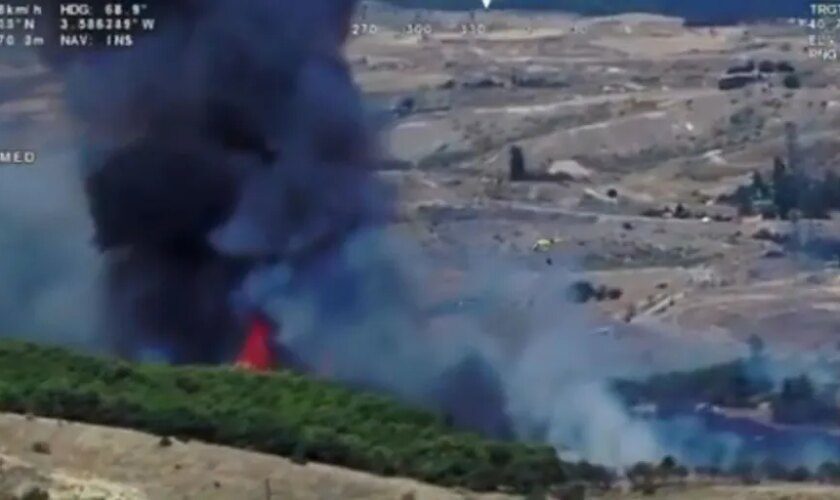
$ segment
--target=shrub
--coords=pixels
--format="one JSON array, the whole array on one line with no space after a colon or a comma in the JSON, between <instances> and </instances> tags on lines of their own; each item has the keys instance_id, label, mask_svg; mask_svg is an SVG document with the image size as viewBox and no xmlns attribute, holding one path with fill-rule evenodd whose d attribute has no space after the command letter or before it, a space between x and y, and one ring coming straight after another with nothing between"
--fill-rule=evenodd
<instances>
[{"instance_id":1,"label":"shrub","mask_svg":"<svg viewBox=\"0 0 840 500\"><path fill-rule=\"evenodd\" d=\"M567 297L571 302L578 303L585 303L594 298L597 294L597 289L591 282L582 280L574 283L570 286L567 292Z\"/></svg>"},{"instance_id":2,"label":"shrub","mask_svg":"<svg viewBox=\"0 0 840 500\"><path fill-rule=\"evenodd\" d=\"M34 486L29 488L19 496L20 500L49 500L50 496L49 492L37 486Z\"/></svg>"},{"instance_id":3,"label":"shrub","mask_svg":"<svg viewBox=\"0 0 840 500\"><path fill-rule=\"evenodd\" d=\"M758 480L755 466L752 462L744 461L735 464L730 471L730 474L739 478L743 484L756 484Z\"/></svg>"},{"instance_id":4,"label":"shrub","mask_svg":"<svg viewBox=\"0 0 840 500\"><path fill-rule=\"evenodd\" d=\"M785 88L793 90L801 88L801 82L798 76L794 75L795 74L790 74L785 77L783 81Z\"/></svg>"},{"instance_id":5,"label":"shrub","mask_svg":"<svg viewBox=\"0 0 840 500\"><path fill-rule=\"evenodd\" d=\"M828 461L820 465L816 473L816 477L822 482L835 483L840 482L840 463Z\"/></svg>"},{"instance_id":6,"label":"shrub","mask_svg":"<svg viewBox=\"0 0 840 500\"><path fill-rule=\"evenodd\" d=\"M776 64L772 61L768 60L762 60L759 64L759 71L765 73L771 73L775 72L777 68Z\"/></svg>"},{"instance_id":7,"label":"shrub","mask_svg":"<svg viewBox=\"0 0 840 500\"><path fill-rule=\"evenodd\" d=\"M791 471L787 479L792 482L804 482L809 481L811 477L811 473L806 467L800 466Z\"/></svg>"},{"instance_id":8,"label":"shrub","mask_svg":"<svg viewBox=\"0 0 840 500\"><path fill-rule=\"evenodd\" d=\"M760 469L762 476L768 479L776 481L780 481L784 480L789 476L789 472L786 467L777 461L771 459L767 459L761 464Z\"/></svg>"},{"instance_id":9,"label":"shrub","mask_svg":"<svg viewBox=\"0 0 840 500\"><path fill-rule=\"evenodd\" d=\"M793 73L796 71L794 67L790 62L786 61L779 61L776 67L777 71L784 73Z\"/></svg>"},{"instance_id":10,"label":"shrub","mask_svg":"<svg viewBox=\"0 0 840 500\"><path fill-rule=\"evenodd\" d=\"M820 219L828 219L832 210L840 209L840 176L829 170L822 179L808 174L802 169L788 168L780 158L775 158L771 181L766 181L760 172L754 172L751 184L739 186L734 192L722 200L736 205L740 215L753 215L756 207L760 203L762 216L775 214L784 219L793 219L796 212L807 218Z\"/></svg>"},{"instance_id":11,"label":"shrub","mask_svg":"<svg viewBox=\"0 0 840 500\"><path fill-rule=\"evenodd\" d=\"M813 423L832 423L836 421L840 413L832 401L826 399L817 393L813 383L809 377L805 375L797 377L783 379L782 388L778 396L772 401L772 407L774 419L779 422L792 424Z\"/></svg>"},{"instance_id":12,"label":"shrub","mask_svg":"<svg viewBox=\"0 0 840 500\"><path fill-rule=\"evenodd\" d=\"M672 456L668 455L663 458L659 466L662 471L669 473L677 467L677 463L676 459Z\"/></svg>"}]
</instances>

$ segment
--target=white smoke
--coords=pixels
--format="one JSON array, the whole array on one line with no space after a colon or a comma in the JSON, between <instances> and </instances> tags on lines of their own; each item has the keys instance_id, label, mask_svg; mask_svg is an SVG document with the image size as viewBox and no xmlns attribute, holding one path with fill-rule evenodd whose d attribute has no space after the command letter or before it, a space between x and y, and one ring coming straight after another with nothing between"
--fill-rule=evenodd
<instances>
[{"instance_id":1,"label":"white smoke","mask_svg":"<svg viewBox=\"0 0 840 500\"><path fill-rule=\"evenodd\" d=\"M467 268L460 271L448 306L434 308L441 295L436 278L453 263L433 260L396 229L382 228L355 234L340 251L300 274L282 265L253 272L245 287L245 294L273 313L283 324L283 341L322 376L381 389L410 401L435 407L434 393L443 385L462 384L451 375L462 365L478 360L496 374L501 398L470 401L469 393L488 381L468 379L461 398L448 399L442 410L471 416L473 428L493 429L502 414L518 437L551 443L559 450L602 464L621 467L642 460L658 460L664 454L647 423L633 419L608 389L609 378L628 367L608 365L620 355L610 343L593 334L584 308L566 302L569 273L558 266L538 275L499 257L475 254Z\"/></svg>"},{"instance_id":2,"label":"white smoke","mask_svg":"<svg viewBox=\"0 0 840 500\"><path fill-rule=\"evenodd\" d=\"M95 348L95 328L98 311L101 259L91 243L93 232L77 170L78 158L74 153L56 154L41 150L37 163L33 165L0 167L0 336L21 338Z\"/></svg>"},{"instance_id":3,"label":"white smoke","mask_svg":"<svg viewBox=\"0 0 840 500\"><path fill-rule=\"evenodd\" d=\"M508 410L516 424L525 429L525 436L529 427L545 427L547 441L561 451L572 452L569 457L577 456L593 462L610 466L623 466L638 462L655 460L665 455L646 422L633 420L624 408L609 391L607 381L597 372L599 364L594 364L588 372L569 373L564 362L569 353L585 358L591 355L558 334L535 340L527 346L506 383L509 405Z\"/></svg>"}]
</instances>

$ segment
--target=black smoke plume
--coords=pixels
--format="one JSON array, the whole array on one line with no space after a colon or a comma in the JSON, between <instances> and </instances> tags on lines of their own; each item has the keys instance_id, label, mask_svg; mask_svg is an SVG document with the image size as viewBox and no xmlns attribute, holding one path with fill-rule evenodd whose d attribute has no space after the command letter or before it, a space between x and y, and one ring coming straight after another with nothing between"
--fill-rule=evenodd
<instances>
[{"instance_id":1,"label":"black smoke plume","mask_svg":"<svg viewBox=\"0 0 840 500\"><path fill-rule=\"evenodd\" d=\"M84 181L98 246L108 259L108 296L106 330L116 352L131 359L152 356L176 363L215 363L229 361L243 340L243 311L237 309L232 293L254 266L277 259L301 265L316 254L341 243L347 233L372 222L388 206L368 172L374 164L360 101L340 52L355 1L349 0L255 0L244 3L234 0L187 1L150 2L149 15L158 18L157 32L140 38L131 50L46 51L43 58L62 73L67 86L68 106L86 132ZM256 222L236 225L211 239L211 233L225 225L237 211L258 213ZM94 9L101 9L104 2L93 2Z\"/></svg>"}]
</instances>

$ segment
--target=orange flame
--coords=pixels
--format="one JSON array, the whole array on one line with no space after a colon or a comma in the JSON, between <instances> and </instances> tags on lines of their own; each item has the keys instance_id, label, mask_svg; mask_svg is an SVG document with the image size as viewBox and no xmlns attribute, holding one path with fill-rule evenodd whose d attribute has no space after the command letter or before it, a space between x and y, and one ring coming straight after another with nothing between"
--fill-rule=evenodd
<instances>
[{"instance_id":1,"label":"orange flame","mask_svg":"<svg viewBox=\"0 0 840 500\"><path fill-rule=\"evenodd\" d=\"M275 369L277 365L276 355L272 347L275 326L270 320L262 315L258 314L251 319L248 330L248 334L242 349L236 361L236 366L246 369L250 371L261 372L270 371Z\"/></svg>"}]
</instances>

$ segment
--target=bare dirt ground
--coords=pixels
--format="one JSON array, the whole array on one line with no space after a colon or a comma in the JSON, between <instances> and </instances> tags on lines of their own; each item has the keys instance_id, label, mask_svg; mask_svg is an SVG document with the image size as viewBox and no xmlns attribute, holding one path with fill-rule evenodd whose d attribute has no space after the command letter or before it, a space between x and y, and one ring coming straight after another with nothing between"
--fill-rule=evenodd
<instances>
[{"instance_id":1,"label":"bare dirt ground","mask_svg":"<svg viewBox=\"0 0 840 500\"><path fill-rule=\"evenodd\" d=\"M449 490L406 479L381 477L320 464L300 465L279 457L196 442L173 441L164 447L160 437L133 431L10 414L0 414L0 498L25 498L38 492L46 493L52 500L149 500L166 499L227 500L233 498L244 500L498 500L523 498L499 494L480 494ZM756 486L690 484L664 489L653 495L617 492L589 498L608 500L626 500L637 498L696 500L825 500L840 499L840 491L829 486L813 485L769 484Z\"/></svg>"},{"instance_id":2,"label":"bare dirt ground","mask_svg":"<svg viewBox=\"0 0 840 500\"><path fill-rule=\"evenodd\" d=\"M796 123L800 132L799 148L815 170L838 164L840 144L837 139L840 65L808 59L804 51L808 35L798 27L782 23L710 28L685 27L679 19L635 14L598 18L580 18L565 14L498 11L455 12L403 11L370 2L356 16L357 29L348 52L358 82L384 115L384 149L392 159L392 169L383 175L399 187L410 228L430 251L452 258L467 248L478 248L518 261L531 273L569 260L596 280L626 289L620 300L602 304L603 317L596 320L634 334L616 336L642 359L661 358L659 366L667 366L676 341L706 342L722 358L744 353L743 340L756 333L778 350L836 356L838 322L832 305L839 298L835 265L777 251L776 244L751 238L766 223L737 219L734 208L717 202L718 196L744 184L755 169L768 174L775 156L785 157L785 123ZM804 83L800 90L785 89L778 74L741 90L719 91L717 81L733 63L748 59L791 62ZM507 172L510 146L522 146L528 170L539 180L509 183ZM699 216L683 220L641 215L651 208L673 207L679 202L694 212L733 218L727 222ZM828 221L806 229L830 238L840 234L840 224ZM772 223L774 231L793 231L787 223ZM550 239L552 245L534 251L536 241Z\"/></svg>"},{"instance_id":3,"label":"bare dirt ground","mask_svg":"<svg viewBox=\"0 0 840 500\"><path fill-rule=\"evenodd\" d=\"M772 484L759 486L728 486L722 485L690 487L660 492L654 495L632 494L604 497L604 500L614 498L623 500L648 498L649 499L672 500L717 500L721 499L732 500L832 500L840 498L840 494L836 487L817 485Z\"/></svg>"},{"instance_id":4,"label":"bare dirt ground","mask_svg":"<svg viewBox=\"0 0 840 500\"><path fill-rule=\"evenodd\" d=\"M195 442L186 443L175 440L168 446L162 446L161 438L137 432L40 418L28 419L24 416L0 414L0 499L10 494L19 496L36 489L48 492L50 499L160 500L165 499L228 500L234 498L242 500L414 500L505 499L504 495L481 495L458 492L399 478L382 478L369 474L318 464L300 465L279 457Z\"/></svg>"}]
</instances>

